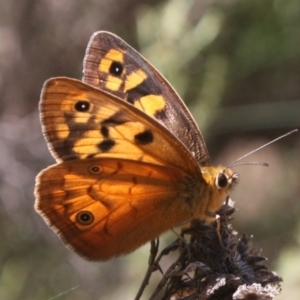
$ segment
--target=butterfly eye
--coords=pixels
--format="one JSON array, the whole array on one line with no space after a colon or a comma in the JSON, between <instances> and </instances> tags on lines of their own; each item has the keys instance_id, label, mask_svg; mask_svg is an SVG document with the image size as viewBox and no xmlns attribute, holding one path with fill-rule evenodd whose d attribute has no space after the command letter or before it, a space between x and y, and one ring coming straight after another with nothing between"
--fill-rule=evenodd
<instances>
[{"instance_id":1,"label":"butterfly eye","mask_svg":"<svg viewBox=\"0 0 300 300\"><path fill-rule=\"evenodd\" d=\"M228 184L228 180L227 176L223 173L219 173L216 178L216 185L218 188L219 189L225 188Z\"/></svg>"},{"instance_id":2,"label":"butterfly eye","mask_svg":"<svg viewBox=\"0 0 300 300\"><path fill-rule=\"evenodd\" d=\"M88 169L91 174L100 174L102 170L101 167L100 167L97 165L92 165L91 167L90 165Z\"/></svg>"},{"instance_id":3,"label":"butterfly eye","mask_svg":"<svg viewBox=\"0 0 300 300\"><path fill-rule=\"evenodd\" d=\"M90 225L94 220L94 216L91 212L87 211L83 211L79 212L76 216L76 219L79 224L82 225Z\"/></svg>"},{"instance_id":4,"label":"butterfly eye","mask_svg":"<svg viewBox=\"0 0 300 300\"><path fill-rule=\"evenodd\" d=\"M113 63L112 61L112 63L109 70L110 74L117 76L120 76L122 74L123 70L123 65L119 62L114 61Z\"/></svg>"},{"instance_id":5,"label":"butterfly eye","mask_svg":"<svg viewBox=\"0 0 300 300\"><path fill-rule=\"evenodd\" d=\"M84 112L88 111L90 107L90 103L87 101L80 101L76 102L75 106L75 110L79 112Z\"/></svg>"}]
</instances>

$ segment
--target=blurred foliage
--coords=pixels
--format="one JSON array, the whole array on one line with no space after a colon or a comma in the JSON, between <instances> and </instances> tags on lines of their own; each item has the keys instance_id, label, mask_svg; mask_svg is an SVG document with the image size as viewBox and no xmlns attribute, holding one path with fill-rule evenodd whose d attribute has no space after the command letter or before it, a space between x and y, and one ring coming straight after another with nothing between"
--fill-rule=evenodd
<instances>
[{"instance_id":1,"label":"blurred foliage","mask_svg":"<svg viewBox=\"0 0 300 300\"><path fill-rule=\"evenodd\" d=\"M130 0L120 1L90 0L84 1L0 0L0 88L1 92L0 131L0 217L0 235L1 239L0 258L0 299L128 299L133 299L146 268L149 245L144 247L133 254L104 263L85 262L63 246L56 236L35 212L33 192L35 175L41 170L53 162L42 135L38 114L39 95L43 82L50 77L61 76L80 78L85 48L92 33L98 30L109 30L120 36L137 49L156 66L173 85L189 106L207 141L213 162L227 165L240 156L300 124L300 0L194 0L144 1ZM299 193L299 153L300 141L299 134L287 138L253 155L250 161L267 161L271 168L247 166L238 168L241 174L241 182L232 196L239 208L234 226L241 233L254 234L253 242L270 259L269 263L284 280L282 295L276 299L297 299L300 292L300 286L297 276L299 268L299 214L300 210ZM175 238L173 234L166 236L170 241Z\"/></svg>"}]
</instances>

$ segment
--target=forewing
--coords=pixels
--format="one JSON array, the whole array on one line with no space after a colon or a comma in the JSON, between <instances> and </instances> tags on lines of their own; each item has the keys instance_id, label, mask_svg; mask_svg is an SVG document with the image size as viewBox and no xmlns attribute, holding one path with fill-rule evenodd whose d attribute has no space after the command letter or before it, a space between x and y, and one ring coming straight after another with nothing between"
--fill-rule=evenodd
<instances>
[{"instance_id":1,"label":"forewing","mask_svg":"<svg viewBox=\"0 0 300 300\"><path fill-rule=\"evenodd\" d=\"M89 43L84 60L83 81L89 84L109 92L132 104L136 107L157 120L176 136L189 150L193 156L200 165L210 165L210 160L204 139L194 120L183 102L164 77L145 59L136 51L121 39L117 36L111 33L101 31L93 34Z\"/></svg>"},{"instance_id":2,"label":"forewing","mask_svg":"<svg viewBox=\"0 0 300 300\"><path fill-rule=\"evenodd\" d=\"M131 105L112 95L76 80L67 78L55 78L47 81L44 86L41 98L40 108L43 131L50 150L58 162L62 161L100 157L111 157L142 161L160 165L166 165L179 168L195 178L202 178L198 164L186 148L167 130L155 120Z\"/></svg>"}]
</instances>

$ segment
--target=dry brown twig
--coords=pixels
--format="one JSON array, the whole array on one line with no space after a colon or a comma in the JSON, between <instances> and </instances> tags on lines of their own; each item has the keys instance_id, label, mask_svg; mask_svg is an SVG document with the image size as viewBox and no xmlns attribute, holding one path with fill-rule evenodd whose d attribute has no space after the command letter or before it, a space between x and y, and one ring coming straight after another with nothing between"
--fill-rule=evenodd
<instances>
[{"instance_id":1,"label":"dry brown twig","mask_svg":"<svg viewBox=\"0 0 300 300\"><path fill-rule=\"evenodd\" d=\"M157 270L163 273L159 265L161 258L173 251L179 251L179 255L176 261L170 266L148 300L158 299L185 300L228 300L237 300L241 299L248 300L272 300L280 293L282 279L273 272L268 269L265 263L266 258L261 255L260 251L254 249L250 238L243 234L239 239L237 234L232 227L227 221L231 219L235 209L227 205L223 205L217 213L220 215L219 232L216 230L216 226L207 225L203 222L195 220L190 228L183 230L180 238L162 250L158 257L158 242L152 242L148 269L142 284L135 300L139 300L148 283L152 273ZM189 242L185 239L189 236Z\"/></svg>"}]
</instances>

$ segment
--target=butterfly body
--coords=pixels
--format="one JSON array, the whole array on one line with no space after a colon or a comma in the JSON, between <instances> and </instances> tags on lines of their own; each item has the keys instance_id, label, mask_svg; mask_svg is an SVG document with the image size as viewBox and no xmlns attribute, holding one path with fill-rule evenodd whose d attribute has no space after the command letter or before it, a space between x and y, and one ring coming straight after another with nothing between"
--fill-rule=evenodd
<instances>
[{"instance_id":1,"label":"butterfly body","mask_svg":"<svg viewBox=\"0 0 300 300\"><path fill-rule=\"evenodd\" d=\"M183 102L160 74L143 58L118 37L106 32L100 32L92 36L86 55L83 82L68 78L54 78L47 81L42 90L40 109L43 132L51 152L57 163L38 174L35 192L36 198L36 209L68 246L87 259L92 260L104 260L130 252L173 227L195 218L210 222L214 219L213 214L221 205L238 177L235 173L224 167L211 167L208 153L202 136Z\"/></svg>"}]
</instances>

